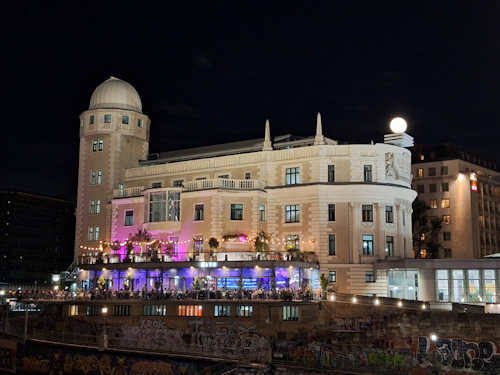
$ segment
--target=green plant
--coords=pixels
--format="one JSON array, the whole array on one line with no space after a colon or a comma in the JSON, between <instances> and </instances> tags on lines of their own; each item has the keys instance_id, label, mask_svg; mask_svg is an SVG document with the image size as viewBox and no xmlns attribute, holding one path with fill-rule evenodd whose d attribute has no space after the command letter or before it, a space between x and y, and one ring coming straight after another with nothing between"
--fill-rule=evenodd
<instances>
[{"instance_id":1,"label":"green plant","mask_svg":"<svg viewBox=\"0 0 500 375\"><path fill-rule=\"evenodd\" d=\"M192 284L193 289L198 290L200 290L202 287L202 282L200 278L195 278L193 282L193 286Z\"/></svg>"},{"instance_id":2,"label":"green plant","mask_svg":"<svg viewBox=\"0 0 500 375\"><path fill-rule=\"evenodd\" d=\"M99 290L103 290L105 286L106 282L103 275L101 275L97 281L97 283Z\"/></svg>"},{"instance_id":3,"label":"green plant","mask_svg":"<svg viewBox=\"0 0 500 375\"><path fill-rule=\"evenodd\" d=\"M320 285L323 291L326 291L327 287L329 283L329 281L325 274L321 274L320 279Z\"/></svg>"},{"instance_id":4,"label":"green plant","mask_svg":"<svg viewBox=\"0 0 500 375\"><path fill-rule=\"evenodd\" d=\"M236 283L240 291L242 290L244 285L243 280L241 277Z\"/></svg>"},{"instance_id":5,"label":"green plant","mask_svg":"<svg viewBox=\"0 0 500 375\"><path fill-rule=\"evenodd\" d=\"M213 238L210 238L208 243L210 248L211 249L213 250L218 248L219 246L219 242L216 238L212 237Z\"/></svg>"},{"instance_id":6,"label":"green plant","mask_svg":"<svg viewBox=\"0 0 500 375\"><path fill-rule=\"evenodd\" d=\"M254 247L256 251L261 253L266 256L268 252L270 247L269 244L270 235L267 235L262 229L254 239Z\"/></svg>"}]
</instances>

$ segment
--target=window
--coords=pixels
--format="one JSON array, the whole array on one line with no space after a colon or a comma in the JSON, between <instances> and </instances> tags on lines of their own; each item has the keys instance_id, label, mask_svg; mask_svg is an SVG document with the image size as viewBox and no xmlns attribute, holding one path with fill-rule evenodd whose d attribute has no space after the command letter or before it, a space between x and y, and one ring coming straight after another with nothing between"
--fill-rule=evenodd
<instances>
[{"instance_id":1,"label":"window","mask_svg":"<svg viewBox=\"0 0 500 375\"><path fill-rule=\"evenodd\" d=\"M88 230L88 241L94 241L94 229L93 227L89 227Z\"/></svg>"},{"instance_id":2,"label":"window","mask_svg":"<svg viewBox=\"0 0 500 375\"><path fill-rule=\"evenodd\" d=\"M138 119L137 124L138 127L141 128L143 127L143 121L142 119Z\"/></svg>"},{"instance_id":3,"label":"window","mask_svg":"<svg viewBox=\"0 0 500 375\"><path fill-rule=\"evenodd\" d=\"M265 222L266 220L266 209L265 205L259 205L259 215L260 221Z\"/></svg>"},{"instance_id":4,"label":"window","mask_svg":"<svg viewBox=\"0 0 500 375\"><path fill-rule=\"evenodd\" d=\"M286 185L300 184L300 179L299 168L297 167L295 168L287 168L286 171Z\"/></svg>"},{"instance_id":5,"label":"window","mask_svg":"<svg viewBox=\"0 0 500 375\"><path fill-rule=\"evenodd\" d=\"M336 271L329 271L329 282L336 282Z\"/></svg>"},{"instance_id":6,"label":"window","mask_svg":"<svg viewBox=\"0 0 500 375\"><path fill-rule=\"evenodd\" d=\"M172 255L176 255L178 254L179 244L179 240L178 236L171 236L170 239L170 241L173 246L173 251Z\"/></svg>"},{"instance_id":7,"label":"window","mask_svg":"<svg viewBox=\"0 0 500 375\"><path fill-rule=\"evenodd\" d=\"M334 182L335 180L335 166L333 165L328 165L328 182Z\"/></svg>"},{"instance_id":8,"label":"window","mask_svg":"<svg viewBox=\"0 0 500 375\"><path fill-rule=\"evenodd\" d=\"M131 226L135 223L134 222L133 218L134 220L133 210L127 210L129 211L125 211L125 221L124 225L127 226Z\"/></svg>"},{"instance_id":9,"label":"window","mask_svg":"<svg viewBox=\"0 0 500 375\"><path fill-rule=\"evenodd\" d=\"M433 184L429 184L429 191L430 193L434 193L437 192L437 186L434 182Z\"/></svg>"},{"instance_id":10,"label":"window","mask_svg":"<svg viewBox=\"0 0 500 375\"><path fill-rule=\"evenodd\" d=\"M435 199L431 199L429 204L430 208L435 209L437 209L437 200Z\"/></svg>"},{"instance_id":11,"label":"window","mask_svg":"<svg viewBox=\"0 0 500 375\"><path fill-rule=\"evenodd\" d=\"M296 222L300 222L300 205L287 205L285 208L286 213L285 216L285 222L288 223Z\"/></svg>"},{"instance_id":12,"label":"window","mask_svg":"<svg viewBox=\"0 0 500 375\"><path fill-rule=\"evenodd\" d=\"M96 214L100 214L100 210L101 202L102 201L98 200L96 202Z\"/></svg>"},{"instance_id":13,"label":"window","mask_svg":"<svg viewBox=\"0 0 500 375\"><path fill-rule=\"evenodd\" d=\"M451 232L443 232L443 241L451 241Z\"/></svg>"},{"instance_id":14,"label":"window","mask_svg":"<svg viewBox=\"0 0 500 375\"><path fill-rule=\"evenodd\" d=\"M298 235L286 235L286 249L289 250L299 250L300 248L300 236Z\"/></svg>"},{"instance_id":15,"label":"window","mask_svg":"<svg viewBox=\"0 0 500 375\"><path fill-rule=\"evenodd\" d=\"M98 140L93 140L92 149L93 152L96 152L97 150Z\"/></svg>"},{"instance_id":16,"label":"window","mask_svg":"<svg viewBox=\"0 0 500 375\"><path fill-rule=\"evenodd\" d=\"M449 248L444 248L443 251L443 257L446 258L452 258L452 250Z\"/></svg>"},{"instance_id":17,"label":"window","mask_svg":"<svg viewBox=\"0 0 500 375\"><path fill-rule=\"evenodd\" d=\"M336 255L335 240L335 234L329 234L328 241L329 250L329 254L330 256L334 256Z\"/></svg>"},{"instance_id":18,"label":"window","mask_svg":"<svg viewBox=\"0 0 500 375\"><path fill-rule=\"evenodd\" d=\"M370 165L364 165L364 182L372 182L372 166Z\"/></svg>"},{"instance_id":19,"label":"window","mask_svg":"<svg viewBox=\"0 0 500 375\"><path fill-rule=\"evenodd\" d=\"M450 224L450 215L443 215L442 218L443 224Z\"/></svg>"},{"instance_id":20,"label":"window","mask_svg":"<svg viewBox=\"0 0 500 375\"><path fill-rule=\"evenodd\" d=\"M199 221L204 220L204 204L196 204L195 207L194 219L195 221Z\"/></svg>"},{"instance_id":21,"label":"window","mask_svg":"<svg viewBox=\"0 0 500 375\"><path fill-rule=\"evenodd\" d=\"M441 190L444 192L449 191L449 183L447 182L443 183L441 185Z\"/></svg>"},{"instance_id":22,"label":"window","mask_svg":"<svg viewBox=\"0 0 500 375\"><path fill-rule=\"evenodd\" d=\"M243 205L241 204L231 204L231 220L243 220Z\"/></svg>"},{"instance_id":23,"label":"window","mask_svg":"<svg viewBox=\"0 0 500 375\"><path fill-rule=\"evenodd\" d=\"M298 321L299 313L299 307L297 306L283 306L283 321Z\"/></svg>"},{"instance_id":24,"label":"window","mask_svg":"<svg viewBox=\"0 0 500 375\"><path fill-rule=\"evenodd\" d=\"M386 250L386 256L394 256L394 237L392 236L386 236L386 247L385 252Z\"/></svg>"},{"instance_id":25,"label":"window","mask_svg":"<svg viewBox=\"0 0 500 375\"><path fill-rule=\"evenodd\" d=\"M194 249L196 253L202 253L204 250L204 246L203 235L196 235L193 237L194 245Z\"/></svg>"},{"instance_id":26,"label":"window","mask_svg":"<svg viewBox=\"0 0 500 375\"><path fill-rule=\"evenodd\" d=\"M173 182L173 186L176 187L182 187L183 185L183 180L174 180Z\"/></svg>"},{"instance_id":27,"label":"window","mask_svg":"<svg viewBox=\"0 0 500 375\"><path fill-rule=\"evenodd\" d=\"M385 217L386 223L392 223L394 222L393 217L393 207L391 206L386 206L385 209Z\"/></svg>"},{"instance_id":28,"label":"window","mask_svg":"<svg viewBox=\"0 0 500 375\"><path fill-rule=\"evenodd\" d=\"M482 228L483 227L485 226L485 222L484 217L483 215L479 215L478 220L479 218L479 224Z\"/></svg>"},{"instance_id":29,"label":"window","mask_svg":"<svg viewBox=\"0 0 500 375\"><path fill-rule=\"evenodd\" d=\"M371 205L362 205L362 221L365 222L372 222L373 220L373 206Z\"/></svg>"},{"instance_id":30,"label":"window","mask_svg":"<svg viewBox=\"0 0 500 375\"><path fill-rule=\"evenodd\" d=\"M88 316L101 316L101 311L102 307L99 305L87 305L87 309L86 314Z\"/></svg>"},{"instance_id":31,"label":"window","mask_svg":"<svg viewBox=\"0 0 500 375\"><path fill-rule=\"evenodd\" d=\"M441 175L447 175L448 173L448 166L441 166Z\"/></svg>"},{"instance_id":32,"label":"window","mask_svg":"<svg viewBox=\"0 0 500 375\"><path fill-rule=\"evenodd\" d=\"M180 191L168 191L168 215L167 220L170 221L180 221Z\"/></svg>"},{"instance_id":33,"label":"window","mask_svg":"<svg viewBox=\"0 0 500 375\"><path fill-rule=\"evenodd\" d=\"M97 172L97 184L101 184L102 180L102 172L103 171L99 170Z\"/></svg>"},{"instance_id":34,"label":"window","mask_svg":"<svg viewBox=\"0 0 500 375\"><path fill-rule=\"evenodd\" d=\"M115 316L130 316L131 314L131 306L129 305L113 305L112 308L112 315Z\"/></svg>"},{"instance_id":35,"label":"window","mask_svg":"<svg viewBox=\"0 0 500 375\"><path fill-rule=\"evenodd\" d=\"M98 151L102 151L103 149L103 139L99 139Z\"/></svg>"},{"instance_id":36,"label":"window","mask_svg":"<svg viewBox=\"0 0 500 375\"><path fill-rule=\"evenodd\" d=\"M79 313L79 308L78 310L79 305L70 305L68 315L73 316L77 316Z\"/></svg>"},{"instance_id":37,"label":"window","mask_svg":"<svg viewBox=\"0 0 500 375\"><path fill-rule=\"evenodd\" d=\"M89 124L94 124L94 116L92 116L94 115L90 116L89 120Z\"/></svg>"},{"instance_id":38,"label":"window","mask_svg":"<svg viewBox=\"0 0 500 375\"><path fill-rule=\"evenodd\" d=\"M141 315L148 316L166 316L167 310L166 305L144 305L143 308L143 314Z\"/></svg>"},{"instance_id":39,"label":"window","mask_svg":"<svg viewBox=\"0 0 500 375\"><path fill-rule=\"evenodd\" d=\"M229 317L231 316L230 311L230 306L228 305L215 305L214 308L214 316L217 317Z\"/></svg>"},{"instance_id":40,"label":"window","mask_svg":"<svg viewBox=\"0 0 500 375\"><path fill-rule=\"evenodd\" d=\"M251 174L250 172L246 172L244 176L245 180L249 180L251 178Z\"/></svg>"},{"instance_id":41,"label":"window","mask_svg":"<svg viewBox=\"0 0 500 375\"><path fill-rule=\"evenodd\" d=\"M227 175L219 175L218 178L221 179L229 179L229 175L225 174Z\"/></svg>"},{"instance_id":42,"label":"window","mask_svg":"<svg viewBox=\"0 0 500 375\"><path fill-rule=\"evenodd\" d=\"M93 200L90 201L89 214L94 214L95 212L95 201Z\"/></svg>"},{"instance_id":43,"label":"window","mask_svg":"<svg viewBox=\"0 0 500 375\"><path fill-rule=\"evenodd\" d=\"M419 157L422 162L425 158L426 157L422 154L420 154Z\"/></svg>"},{"instance_id":44,"label":"window","mask_svg":"<svg viewBox=\"0 0 500 375\"><path fill-rule=\"evenodd\" d=\"M129 122L129 116L122 116L122 124L127 124L128 126Z\"/></svg>"},{"instance_id":45,"label":"window","mask_svg":"<svg viewBox=\"0 0 500 375\"><path fill-rule=\"evenodd\" d=\"M441 208L449 208L450 206L450 200L448 198L444 198L443 200L442 198L441 204Z\"/></svg>"},{"instance_id":46,"label":"window","mask_svg":"<svg viewBox=\"0 0 500 375\"><path fill-rule=\"evenodd\" d=\"M373 235L364 235L362 236L363 240L363 255L372 255L374 254L373 243Z\"/></svg>"},{"instance_id":47,"label":"window","mask_svg":"<svg viewBox=\"0 0 500 375\"><path fill-rule=\"evenodd\" d=\"M416 187L417 193L424 193L425 191L424 185L420 184L422 185L417 185Z\"/></svg>"},{"instance_id":48,"label":"window","mask_svg":"<svg viewBox=\"0 0 500 375\"><path fill-rule=\"evenodd\" d=\"M160 182L155 182L153 183L152 184L152 188L160 188L162 187L162 183Z\"/></svg>"},{"instance_id":49,"label":"window","mask_svg":"<svg viewBox=\"0 0 500 375\"><path fill-rule=\"evenodd\" d=\"M202 316L202 306L200 305L179 305L178 308L178 316Z\"/></svg>"},{"instance_id":50,"label":"window","mask_svg":"<svg viewBox=\"0 0 500 375\"><path fill-rule=\"evenodd\" d=\"M365 278L367 283L374 283L375 281L375 272L373 271L366 271L365 274Z\"/></svg>"},{"instance_id":51,"label":"window","mask_svg":"<svg viewBox=\"0 0 500 375\"><path fill-rule=\"evenodd\" d=\"M150 192L149 213L149 222L157 222L166 221L166 192Z\"/></svg>"},{"instance_id":52,"label":"window","mask_svg":"<svg viewBox=\"0 0 500 375\"><path fill-rule=\"evenodd\" d=\"M245 305L241 306L236 306L236 316L239 317L252 317L253 315L253 306L249 305Z\"/></svg>"},{"instance_id":53,"label":"window","mask_svg":"<svg viewBox=\"0 0 500 375\"><path fill-rule=\"evenodd\" d=\"M335 221L335 204L328 204L328 221Z\"/></svg>"},{"instance_id":54,"label":"window","mask_svg":"<svg viewBox=\"0 0 500 375\"><path fill-rule=\"evenodd\" d=\"M95 185L96 183L96 171L91 171L91 185Z\"/></svg>"},{"instance_id":55,"label":"window","mask_svg":"<svg viewBox=\"0 0 500 375\"><path fill-rule=\"evenodd\" d=\"M111 116L110 114L106 114L105 116L104 114L104 123L111 123Z\"/></svg>"},{"instance_id":56,"label":"window","mask_svg":"<svg viewBox=\"0 0 500 375\"><path fill-rule=\"evenodd\" d=\"M429 167L428 172L428 176L436 176L436 168L434 167Z\"/></svg>"},{"instance_id":57,"label":"window","mask_svg":"<svg viewBox=\"0 0 500 375\"><path fill-rule=\"evenodd\" d=\"M99 227L95 227L95 234L94 238L95 236L95 241L99 241Z\"/></svg>"},{"instance_id":58,"label":"window","mask_svg":"<svg viewBox=\"0 0 500 375\"><path fill-rule=\"evenodd\" d=\"M418 168L420 169L417 169L417 177L424 177L424 170L422 168Z\"/></svg>"}]
</instances>

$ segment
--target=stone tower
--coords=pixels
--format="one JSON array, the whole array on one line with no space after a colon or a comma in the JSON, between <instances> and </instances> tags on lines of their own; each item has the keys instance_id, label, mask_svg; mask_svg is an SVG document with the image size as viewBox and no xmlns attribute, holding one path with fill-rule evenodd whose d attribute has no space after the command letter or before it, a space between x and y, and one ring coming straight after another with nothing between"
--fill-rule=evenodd
<instances>
[{"instance_id":1,"label":"stone tower","mask_svg":"<svg viewBox=\"0 0 500 375\"><path fill-rule=\"evenodd\" d=\"M84 253L95 252L100 245L101 241L110 242L111 222L111 200L116 189L124 188L123 183L125 179L125 169L138 166L138 161L146 159L149 147L150 119L143 113L141 100L136 90L128 83L115 77L111 77L96 88L91 98L89 109L80 114L80 143L78 189L75 242L75 257Z\"/></svg>"}]
</instances>

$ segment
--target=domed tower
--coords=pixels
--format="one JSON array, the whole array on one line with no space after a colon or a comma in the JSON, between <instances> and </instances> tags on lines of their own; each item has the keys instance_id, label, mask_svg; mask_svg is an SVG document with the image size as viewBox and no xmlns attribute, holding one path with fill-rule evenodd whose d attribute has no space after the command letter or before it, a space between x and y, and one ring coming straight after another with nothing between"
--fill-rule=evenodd
<instances>
[{"instance_id":1,"label":"domed tower","mask_svg":"<svg viewBox=\"0 0 500 375\"><path fill-rule=\"evenodd\" d=\"M91 98L89 109L80 115L80 144L78 190L75 245L75 257L99 247L101 241L110 242L111 222L111 200L115 189L123 188L120 184L124 182L125 168L138 167L138 161L147 157L149 145L149 133L150 121L148 117L142 113L142 103L137 91L128 83L115 77L111 77L96 88Z\"/></svg>"}]
</instances>

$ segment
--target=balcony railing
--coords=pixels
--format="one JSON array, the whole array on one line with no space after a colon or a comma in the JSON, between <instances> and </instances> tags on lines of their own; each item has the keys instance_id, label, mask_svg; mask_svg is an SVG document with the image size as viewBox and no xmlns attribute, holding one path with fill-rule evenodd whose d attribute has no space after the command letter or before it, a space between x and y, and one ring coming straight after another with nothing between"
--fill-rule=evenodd
<instances>
[{"instance_id":1,"label":"balcony railing","mask_svg":"<svg viewBox=\"0 0 500 375\"><path fill-rule=\"evenodd\" d=\"M208 179L202 180L188 181L184 182L184 191L198 190L219 188L224 189L237 189L241 190L264 189L265 187L265 182L260 180L248 180L226 179L218 178L216 179Z\"/></svg>"},{"instance_id":2,"label":"balcony railing","mask_svg":"<svg viewBox=\"0 0 500 375\"><path fill-rule=\"evenodd\" d=\"M147 187L141 186L139 187L134 187L119 189L114 189L113 196L115 198L126 197L141 196L146 188Z\"/></svg>"}]
</instances>

